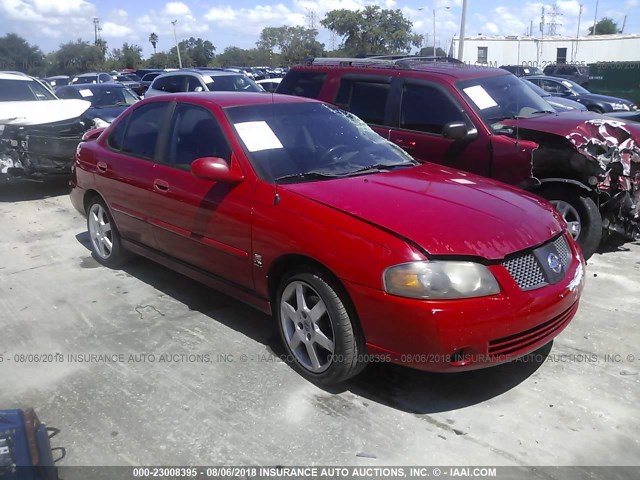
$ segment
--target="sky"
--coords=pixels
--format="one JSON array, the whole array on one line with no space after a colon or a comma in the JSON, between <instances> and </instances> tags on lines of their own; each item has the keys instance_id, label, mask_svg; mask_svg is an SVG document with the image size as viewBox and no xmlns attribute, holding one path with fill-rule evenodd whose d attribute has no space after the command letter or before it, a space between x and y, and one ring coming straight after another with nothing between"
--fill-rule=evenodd
<instances>
[{"instance_id":1,"label":"sky","mask_svg":"<svg viewBox=\"0 0 640 480\"><path fill-rule=\"evenodd\" d=\"M212 42L219 54L228 46L254 48L262 28L269 26L311 26L314 22L319 31L319 39L327 49L337 48L341 40L319 25L327 11L340 8L359 9L369 5L378 5L384 8L401 9L406 17L412 21L414 32L425 35L429 46L433 45L433 21L435 8L436 26L436 45L447 48L452 37L459 34L462 0L265 0L261 1L243 0L189 0L175 1L153 0L0 0L0 35L15 33L41 48L45 53L55 50L63 43L80 39L94 42L94 18L99 18L102 36L110 48L119 47L125 42L137 44L143 48L143 56L148 57L153 51L148 39L150 32L156 32L159 37L158 50L167 50L175 45L172 21L177 19L176 32L178 40L191 37L201 37ZM551 22L550 12L555 4L558 13L556 30L558 34L576 36L581 3L583 5L580 26L581 35L587 33L594 20L596 0L558 0L551 2L500 0L469 0L465 35L522 35L527 33L533 21L533 35L540 35L539 26L543 5L546 11L546 24ZM640 33L640 0L599 0L597 18L610 17L621 27L626 14L625 33Z\"/></svg>"}]
</instances>

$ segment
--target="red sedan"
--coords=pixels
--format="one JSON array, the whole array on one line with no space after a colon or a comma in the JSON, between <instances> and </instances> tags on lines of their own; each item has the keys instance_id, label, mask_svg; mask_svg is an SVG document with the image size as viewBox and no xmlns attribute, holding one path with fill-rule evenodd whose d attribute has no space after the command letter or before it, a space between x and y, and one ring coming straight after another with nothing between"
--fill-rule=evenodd
<instances>
[{"instance_id":1,"label":"red sedan","mask_svg":"<svg viewBox=\"0 0 640 480\"><path fill-rule=\"evenodd\" d=\"M77 149L71 197L74 206L86 216L94 257L105 266L117 266L133 253L150 258L274 315L293 366L308 379L329 385L356 375L368 361L390 361L430 371L457 371L499 364L537 349L561 333L575 314L583 284L584 259L557 212L544 200L496 182L434 164L419 165L401 149L383 139L356 117L321 102L296 97L250 93L202 93L159 96L135 104L106 129L90 132Z\"/></svg>"}]
</instances>

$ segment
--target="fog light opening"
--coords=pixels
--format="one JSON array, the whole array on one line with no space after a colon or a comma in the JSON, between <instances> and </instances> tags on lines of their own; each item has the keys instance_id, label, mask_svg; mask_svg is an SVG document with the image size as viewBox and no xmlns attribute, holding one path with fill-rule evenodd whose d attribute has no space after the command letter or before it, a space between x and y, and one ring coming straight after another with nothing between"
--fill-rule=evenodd
<instances>
[{"instance_id":1,"label":"fog light opening","mask_svg":"<svg viewBox=\"0 0 640 480\"><path fill-rule=\"evenodd\" d=\"M472 362L473 353L472 350L468 348L461 348L463 349L458 349L453 352L450 356L450 363L455 366L463 366Z\"/></svg>"}]
</instances>

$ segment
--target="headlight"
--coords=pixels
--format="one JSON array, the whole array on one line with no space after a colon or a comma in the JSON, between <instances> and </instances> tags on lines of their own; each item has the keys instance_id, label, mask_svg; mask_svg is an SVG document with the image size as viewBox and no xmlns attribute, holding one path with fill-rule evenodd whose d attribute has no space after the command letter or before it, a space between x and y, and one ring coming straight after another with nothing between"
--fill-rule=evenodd
<instances>
[{"instance_id":1,"label":"headlight","mask_svg":"<svg viewBox=\"0 0 640 480\"><path fill-rule=\"evenodd\" d=\"M452 299L478 297L496 294L500 292L500 288L495 278L486 267L478 263L458 261L420 261L392 266L385 270L383 277L385 291L390 294L405 297L423 299Z\"/></svg>"},{"instance_id":2,"label":"headlight","mask_svg":"<svg viewBox=\"0 0 640 480\"><path fill-rule=\"evenodd\" d=\"M111 124L110 123L104 120L99 118L95 118L93 121L95 129L96 128L105 128L109 126Z\"/></svg>"},{"instance_id":3,"label":"headlight","mask_svg":"<svg viewBox=\"0 0 640 480\"><path fill-rule=\"evenodd\" d=\"M626 110L626 111L630 110L630 109L629 105L621 103L612 103L612 108L615 110Z\"/></svg>"}]
</instances>

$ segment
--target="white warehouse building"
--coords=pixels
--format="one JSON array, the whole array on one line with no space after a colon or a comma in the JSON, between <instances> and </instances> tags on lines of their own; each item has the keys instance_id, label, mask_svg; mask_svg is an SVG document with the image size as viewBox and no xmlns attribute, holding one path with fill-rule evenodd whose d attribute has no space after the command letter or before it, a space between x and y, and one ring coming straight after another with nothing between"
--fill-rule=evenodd
<instances>
[{"instance_id":1,"label":"white warehouse building","mask_svg":"<svg viewBox=\"0 0 640 480\"><path fill-rule=\"evenodd\" d=\"M600 62L623 61L640 61L640 34L618 34L616 35L601 35L581 37L569 37L551 36L542 38L526 36L483 36L465 37L463 49L463 61L468 64L480 64L492 66L509 65L522 65L544 67L549 64L556 63L565 63L586 64ZM459 42L459 38L453 38L451 45L451 55L457 58Z\"/></svg>"}]
</instances>

